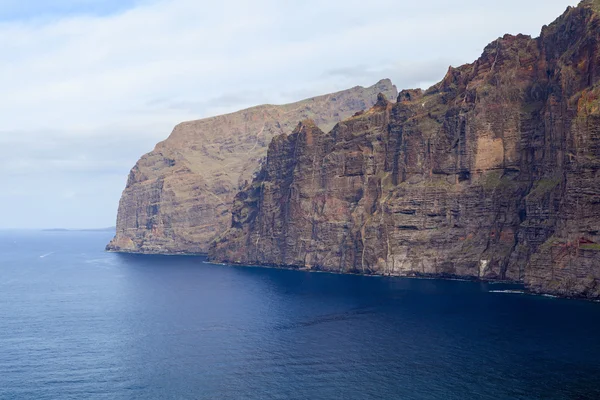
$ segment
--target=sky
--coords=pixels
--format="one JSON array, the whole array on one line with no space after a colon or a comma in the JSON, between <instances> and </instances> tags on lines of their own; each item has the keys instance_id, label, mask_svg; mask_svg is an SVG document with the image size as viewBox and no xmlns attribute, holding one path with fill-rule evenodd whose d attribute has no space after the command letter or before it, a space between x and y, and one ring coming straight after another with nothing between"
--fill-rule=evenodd
<instances>
[{"instance_id":1,"label":"sky","mask_svg":"<svg viewBox=\"0 0 600 400\"><path fill-rule=\"evenodd\" d=\"M101 228L115 225L119 199L129 171L138 158L167 137L176 123L229 112L264 103L281 104L360 85L367 86L388 77L400 88L428 87L441 79L449 67L474 61L488 43L507 33L538 36L542 26L551 22L578 0L431 0L425 1L403 0L227 0L0 0L0 177L3 183L0 193L0 228Z\"/></svg>"}]
</instances>

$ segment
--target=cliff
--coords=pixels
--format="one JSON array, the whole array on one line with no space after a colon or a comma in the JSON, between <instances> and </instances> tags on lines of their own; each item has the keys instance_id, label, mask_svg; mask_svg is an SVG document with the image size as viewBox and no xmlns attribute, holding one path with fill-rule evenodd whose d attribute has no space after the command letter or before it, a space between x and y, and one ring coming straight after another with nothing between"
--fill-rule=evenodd
<instances>
[{"instance_id":1,"label":"cliff","mask_svg":"<svg viewBox=\"0 0 600 400\"><path fill-rule=\"evenodd\" d=\"M405 276L426 275L522 281L534 292L600 298L600 0L588 0L567 11L549 26L544 27L539 38L506 35L487 46L480 58L471 64L449 69L443 81L427 90L403 90L394 105L380 95L376 106L341 122L327 133L311 120L300 123L291 135L279 135L270 143L266 162L257 177L234 198L231 228L212 244L209 255L212 260L233 263L284 266L317 270Z\"/></svg>"},{"instance_id":2,"label":"cliff","mask_svg":"<svg viewBox=\"0 0 600 400\"><path fill-rule=\"evenodd\" d=\"M286 105L264 105L229 114L201 120L182 123L176 127L167 140L159 143L153 151L143 156L132 169L119 204L116 235L106 249L112 251L168 254L205 253L213 239L228 228L231 220L230 208L234 196L245 183L252 180L252 176L266 155L268 142L275 136L291 132L299 120L312 117L323 130L331 129L337 122L374 105L379 91L396 97L397 90L387 78L368 88L359 87Z\"/></svg>"}]
</instances>

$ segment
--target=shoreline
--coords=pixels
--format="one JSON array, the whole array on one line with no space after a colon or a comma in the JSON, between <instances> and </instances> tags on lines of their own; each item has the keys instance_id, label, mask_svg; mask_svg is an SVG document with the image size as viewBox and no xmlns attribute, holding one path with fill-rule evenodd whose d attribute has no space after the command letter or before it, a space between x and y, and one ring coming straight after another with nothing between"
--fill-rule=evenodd
<instances>
[{"instance_id":1,"label":"shoreline","mask_svg":"<svg viewBox=\"0 0 600 400\"><path fill-rule=\"evenodd\" d=\"M521 281L494 279L484 279L472 276L465 276L445 274L423 274L417 273L401 275L397 274L385 274L333 271L321 269L315 269L296 266L268 264L248 264L233 262L219 262L210 260L207 253L168 253L140 252L106 249L106 253L142 256L187 257L202 257L206 259L202 263L218 266L274 269L315 273L322 273L338 275L349 275L379 278L400 278L430 280L437 280L486 283L494 285L495 284L518 285L522 287L522 290L516 291L489 291L489 293L512 294L520 294L558 299L577 300L582 300L590 302L600 303L600 299L580 296L567 296L559 294L533 291L528 288L525 283Z\"/></svg>"}]
</instances>

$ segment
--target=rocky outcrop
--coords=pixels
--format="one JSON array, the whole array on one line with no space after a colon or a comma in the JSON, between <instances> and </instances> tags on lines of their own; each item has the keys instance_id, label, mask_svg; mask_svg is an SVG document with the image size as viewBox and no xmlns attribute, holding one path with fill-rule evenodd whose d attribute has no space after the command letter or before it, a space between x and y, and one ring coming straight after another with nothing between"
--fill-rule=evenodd
<instances>
[{"instance_id":1,"label":"rocky outcrop","mask_svg":"<svg viewBox=\"0 0 600 400\"><path fill-rule=\"evenodd\" d=\"M600 298L600 1L585 1L568 11L536 37L507 35L490 44L475 63L449 69L443 81L426 91L414 90L401 92L395 105L380 96L374 108L343 121L327 133L311 120L300 123L292 134L276 136L269 146L267 160L257 177L235 197L231 227L211 246L210 259L222 262L282 266L331 271L389 275L433 275L523 281L533 291L571 296Z\"/></svg>"},{"instance_id":2,"label":"rocky outcrop","mask_svg":"<svg viewBox=\"0 0 600 400\"><path fill-rule=\"evenodd\" d=\"M168 139L158 144L153 151L143 156L132 169L119 205L116 236L106 248L112 251L171 254L206 253L211 241L229 227L231 219L230 207L235 194L250 180L266 155L268 143L275 136L291 132L299 120L312 117L323 130L331 129L337 122L373 105L379 92L397 96L396 87L386 78L369 88L359 87L286 105L263 105L234 113L196 121L182 123L176 127Z\"/></svg>"}]
</instances>

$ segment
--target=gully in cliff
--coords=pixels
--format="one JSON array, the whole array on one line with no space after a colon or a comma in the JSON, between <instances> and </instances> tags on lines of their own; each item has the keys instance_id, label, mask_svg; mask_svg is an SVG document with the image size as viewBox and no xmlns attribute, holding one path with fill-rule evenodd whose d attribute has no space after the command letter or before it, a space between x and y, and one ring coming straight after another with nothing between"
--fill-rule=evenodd
<instances>
[{"instance_id":1,"label":"gully in cliff","mask_svg":"<svg viewBox=\"0 0 600 400\"><path fill-rule=\"evenodd\" d=\"M539 38L507 35L486 47L480 58L471 64L449 69L443 81L426 90L403 90L393 104L380 95L376 106L341 122L326 133L310 121L301 122L292 134L273 139L259 174L234 198L231 227L213 243L208 255L215 261L246 264L283 265L327 271L400 276L444 276L524 282L530 291L566 296L600 298L600 136L597 131L600 124L600 17L598 3L586 0L543 29Z\"/></svg>"},{"instance_id":2,"label":"gully in cliff","mask_svg":"<svg viewBox=\"0 0 600 400\"><path fill-rule=\"evenodd\" d=\"M586 0L543 28L539 37L505 35L487 46L476 62L449 69L442 81L426 90L403 90L398 96L385 79L372 88L352 90L318 98L313 117L298 123L299 115L291 113L285 121L241 116L264 115L264 106L225 117L250 127L244 134L254 138L235 151L262 160L251 165L239 162L239 173L226 180L218 172L222 165L205 163L201 174L185 159L201 153L198 146L189 146L189 155L177 149L191 141L216 140L208 134L223 122L218 118L183 124L132 169L119 209L117 234L109 250L164 254L207 253L216 262L289 267L325 271L396 276L430 276L522 282L533 292L573 297L600 298L600 179L600 137L597 130L600 123L600 8L597 1ZM339 99L346 97L346 104L367 105L364 111L343 107L348 113L337 122L325 115L342 117Z\"/></svg>"}]
</instances>

